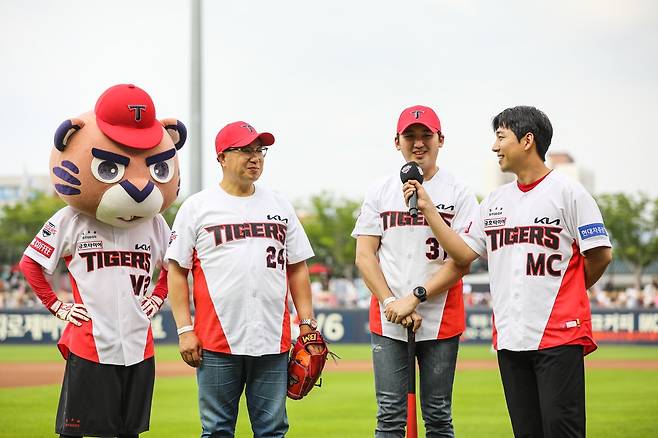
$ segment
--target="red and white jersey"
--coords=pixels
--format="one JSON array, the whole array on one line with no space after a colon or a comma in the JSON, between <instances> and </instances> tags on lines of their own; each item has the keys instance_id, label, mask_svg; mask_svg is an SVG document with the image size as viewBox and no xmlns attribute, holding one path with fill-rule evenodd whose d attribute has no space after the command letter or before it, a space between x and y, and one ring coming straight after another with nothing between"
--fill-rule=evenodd
<instances>
[{"instance_id":1,"label":"red and white jersey","mask_svg":"<svg viewBox=\"0 0 658 438\"><path fill-rule=\"evenodd\" d=\"M592 197L580 184L557 172L550 172L546 177L526 187L515 182L502 186L491 193L481 202L480 217L462 237L473 250L488 260L494 319L493 345L497 350L526 351L571 344L584 345L586 354L596 349L592 335L590 306L586 292L583 253L592 248L611 245L598 206Z\"/></svg>"},{"instance_id":2,"label":"red and white jersey","mask_svg":"<svg viewBox=\"0 0 658 438\"><path fill-rule=\"evenodd\" d=\"M219 186L204 190L189 197L182 205L175 219L166 260L176 260L181 267L192 270L195 311L194 330L205 350L239 355L258 356L289 351L291 341L289 313L287 306L287 265L304 261L314 255L306 234L290 203L280 194L257 185L253 196L237 197L228 194Z\"/></svg>"},{"instance_id":3,"label":"red and white jersey","mask_svg":"<svg viewBox=\"0 0 658 438\"><path fill-rule=\"evenodd\" d=\"M98 363L131 366L153 356L154 352L150 320L141 309L140 304L152 280L155 268L161 267L170 233L169 227L161 215L131 228L118 228L110 226L67 206L60 210L51 217L23 253L40 264L48 274L52 274L60 258L64 258L68 268L75 303L83 303L92 319L78 327L70 323L66 325L58 345L64 356L68 356L69 351L85 359Z\"/></svg>"},{"instance_id":4,"label":"red and white jersey","mask_svg":"<svg viewBox=\"0 0 658 438\"><path fill-rule=\"evenodd\" d=\"M378 251L379 262L386 281L392 293L399 298L409 295L416 286L424 285L442 266L447 258L446 252L439 245L424 217L420 211L416 218L412 218L404 201L401 179L396 175L376 183L367 193L351 236L368 235L381 237L381 244ZM448 338L461 334L465 327L465 318L462 291L461 280L445 293L434 296L418 306L416 310L424 319L416 335L416 341ZM430 196L439 212L456 232L463 232L477 216L478 203L475 197L466 186L445 170L441 169L429 180L424 182L423 186ZM406 328L387 321L383 312L384 308L373 294L370 309L370 330L374 333L395 339L407 341Z\"/></svg>"}]
</instances>

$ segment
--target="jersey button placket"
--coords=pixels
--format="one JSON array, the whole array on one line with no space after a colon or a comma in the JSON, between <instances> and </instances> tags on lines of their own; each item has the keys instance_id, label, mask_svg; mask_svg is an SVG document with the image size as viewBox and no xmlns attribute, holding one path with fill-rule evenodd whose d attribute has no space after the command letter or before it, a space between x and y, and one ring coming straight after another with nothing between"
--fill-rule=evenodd
<instances>
[{"instance_id":1,"label":"jersey button placket","mask_svg":"<svg viewBox=\"0 0 658 438\"><path fill-rule=\"evenodd\" d=\"M123 334L124 329L129 330L129 322L126 310L126 293L119 284L113 284L116 295L117 329L124 363L126 363L127 353L126 351L125 338ZM119 237L113 228L112 233L112 240L113 246L112 250L117 251L121 248L123 248L122 242L118 241ZM114 267L113 269L118 270L119 274L118 278L126 278L128 274L125 267Z\"/></svg>"},{"instance_id":2,"label":"jersey button placket","mask_svg":"<svg viewBox=\"0 0 658 438\"><path fill-rule=\"evenodd\" d=\"M249 268L247 276L248 280L245 286L249 297L248 299L252 312L249 318L247 335L248 341L246 350L248 354L253 354L257 352L256 344L260 337L260 330L258 326L258 322L261 318L260 312L260 307L258 303L257 280L258 275L256 274L261 266L258 266L259 263L263 263L263 258L250 256ZM247 244L248 250L247 254L253 255L259 249L258 239L246 239L245 243ZM250 221L245 213L245 222Z\"/></svg>"},{"instance_id":3,"label":"jersey button placket","mask_svg":"<svg viewBox=\"0 0 658 438\"><path fill-rule=\"evenodd\" d=\"M512 259L514 264L512 286L510 297L511 302L510 305L514 318L514 324L518 326L516 332L522 329L523 307L520 297L525 285L525 271L524 266L525 262L524 257L525 250L522 245L517 244L512 246ZM516 220L512 223L516 224ZM523 198L523 195L520 200L520 202Z\"/></svg>"}]
</instances>

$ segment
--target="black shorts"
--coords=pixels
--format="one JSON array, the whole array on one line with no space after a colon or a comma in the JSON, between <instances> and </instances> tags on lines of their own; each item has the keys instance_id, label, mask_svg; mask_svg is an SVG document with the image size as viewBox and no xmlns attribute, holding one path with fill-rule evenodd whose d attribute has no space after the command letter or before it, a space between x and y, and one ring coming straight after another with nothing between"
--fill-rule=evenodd
<instances>
[{"instance_id":1,"label":"black shorts","mask_svg":"<svg viewBox=\"0 0 658 438\"><path fill-rule=\"evenodd\" d=\"M56 433L73 436L111 436L137 434L148 430L155 373L154 357L131 366L100 364L70 354L66 366L56 420Z\"/></svg>"}]
</instances>

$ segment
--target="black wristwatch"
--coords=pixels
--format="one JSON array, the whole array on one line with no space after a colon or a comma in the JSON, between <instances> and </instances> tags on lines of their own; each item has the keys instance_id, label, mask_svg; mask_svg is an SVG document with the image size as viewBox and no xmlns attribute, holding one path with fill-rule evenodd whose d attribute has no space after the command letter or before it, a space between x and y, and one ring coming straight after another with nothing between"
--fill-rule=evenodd
<instances>
[{"instance_id":1,"label":"black wristwatch","mask_svg":"<svg viewBox=\"0 0 658 438\"><path fill-rule=\"evenodd\" d=\"M427 299L427 293L426 289L422 286L419 286L413 289L413 293L416 298L418 298L421 303L425 302Z\"/></svg>"}]
</instances>

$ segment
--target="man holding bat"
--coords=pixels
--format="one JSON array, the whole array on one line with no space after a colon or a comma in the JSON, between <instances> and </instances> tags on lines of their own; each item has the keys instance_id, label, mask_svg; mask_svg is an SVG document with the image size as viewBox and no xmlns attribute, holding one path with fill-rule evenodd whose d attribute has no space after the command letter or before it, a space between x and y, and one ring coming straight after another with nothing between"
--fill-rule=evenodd
<instances>
[{"instance_id":1,"label":"man holding bat","mask_svg":"<svg viewBox=\"0 0 658 438\"><path fill-rule=\"evenodd\" d=\"M422 213L407 208L402 193L402 180L424 176L423 186L435 201L436 210L458 232L464 231L477 214L478 205L474 195L452 175L437 166L438 151L445 144L439 118L430 107L414 106L403 110L399 118L394 143L407 163L401 170L401 175L391 175L373 185L367 192L352 236L357 239L356 264L371 293L370 324L376 392L378 407L375 437L404 437L407 402L407 377L410 370L407 361L407 326L415 331L416 349L420 375L421 406L427 437L454 437L451 414L451 400L459 337L465 326L462 292L462 284L460 280L447 290L433 290L431 283L447 259L447 254L439 245ZM403 307L408 301L413 299L415 310L407 313Z\"/></svg>"}]
</instances>

